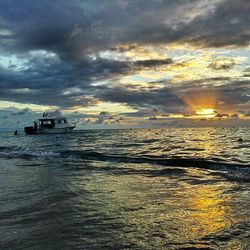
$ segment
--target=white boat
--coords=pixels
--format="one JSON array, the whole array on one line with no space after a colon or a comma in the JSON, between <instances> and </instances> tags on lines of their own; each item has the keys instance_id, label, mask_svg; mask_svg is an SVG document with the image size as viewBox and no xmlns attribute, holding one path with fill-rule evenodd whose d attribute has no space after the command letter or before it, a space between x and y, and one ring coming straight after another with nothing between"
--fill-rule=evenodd
<instances>
[{"instance_id":1,"label":"white boat","mask_svg":"<svg viewBox=\"0 0 250 250\"><path fill-rule=\"evenodd\" d=\"M69 123L67 118L63 117L52 117L46 118L48 117L44 117L41 119L37 119L39 120L34 121L34 126L29 126L24 128L24 130L26 134L38 134L65 133L70 133L76 126L75 124L71 124Z\"/></svg>"}]
</instances>

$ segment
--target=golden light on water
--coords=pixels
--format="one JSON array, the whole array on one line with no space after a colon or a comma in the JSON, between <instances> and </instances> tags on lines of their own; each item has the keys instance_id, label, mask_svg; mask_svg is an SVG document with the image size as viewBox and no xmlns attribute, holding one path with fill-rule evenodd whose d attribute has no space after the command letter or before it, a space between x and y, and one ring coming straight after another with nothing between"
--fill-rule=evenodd
<instances>
[{"instance_id":1,"label":"golden light on water","mask_svg":"<svg viewBox=\"0 0 250 250\"><path fill-rule=\"evenodd\" d=\"M196 191L194 193L190 193L188 200L190 206L195 212L195 216L193 216L194 224L190 227L193 232L198 232L205 235L212 234L220 230L221 229L229 227L232 222L227 218L227 217L230 212L230 198L221 194L223 193L216 187L211 186L207 185L196 187Z\"/></svg>"}]
</instances>

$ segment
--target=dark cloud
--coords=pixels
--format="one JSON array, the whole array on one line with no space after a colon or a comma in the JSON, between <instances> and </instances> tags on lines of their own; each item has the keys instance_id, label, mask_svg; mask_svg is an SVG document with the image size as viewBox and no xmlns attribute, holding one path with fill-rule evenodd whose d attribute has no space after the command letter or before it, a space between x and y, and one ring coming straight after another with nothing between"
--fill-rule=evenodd
<instances>
[{"instance_id":1,"label":"dark cloud","mask_svg":"<svg viewBox=\"0 0 250 250\"><path fill-rule=\"evenodd\" d=\"M217 60L213 62L208 65L208 68L210 68L214 70L227 70L232 69L235 65L235 63L233 59L227 60L226 61L222 59L223 60Z\"/></svg>"},{"instance_id":2,"label":"dark cloud","mask_svg":"<svg viewBox=\"0 0 250 250\"><path fill-rule=\"evenodd\" d=\"M248 77L246 78L250 77L250 68L245 68L247 69L243 70L243 77Z\"/></svg>"},{"instance_id":3,"label":"dark cloud","mask_svg":"<svg viewBox=\"0 0 250 250\"><path fill-rule=\"evenodd\" d=\"M148 60L140 60L135 62L134 64L137 66L150 67L154 67L159 66L172 64L173 63L173 59L169 58L168 58L164 60L158 60L154 59Z\"/></svg>"},{"instance_id":4,"label":"dark cloud","mask_svg":"<svg viewBox=\"0 0 250 250\"><path fill-rule=\"evenodd\" d=\"M106 116L110 114L106 111L102 111L98 114L101 116Z\"/></svg>"},{"instance_id":5,"label":"dark cloud","mask_svg":"<svg viewBox=\"0 0 250 250\"><path fill-rule=\"evenodd\" d=\"M225 113L219 113L215 115L215 117L220 118L226 117L230 117L230 115Z\"/></svg>"},{"instance_id":6,"label":"dark cloud","mask_svg":"<svg viewBox=\"0 0 250 250\"><path fill-rule=\"evenodd\" d=\"M250 2L247 0L241 0L237 1L231 0L226 0L221 2L217 8L209 15L205 17L199 17L192 21L189 25L190 30L193 34L197 34L197 36L189 39L188 40L202 46L208 46L219 47L232 45L237 46L244 46L248 45L250 40L249 29L250 15L249 17L250 6Z\"/></svg>"},{"instance_id":7,"label":"dark cloud","mask_svg":"<svg viewBox=\"0 0 250 250\"><path fill-rule=\"evenodd\" d=\"M250 82L246 80L247 81L239 81L235 80L237 81L233 81L225 86L220 86L217 88L220 94L221 101L227 105L231 105L236 107L239 104L245 104L249 102L249 98L250 92L249 86Z\"/></svg>"},{"instance_id":8,"label":"dark cloud","mask_svg":"<svg viewBox=\"0 0 250 250\"><path fill-rule=\"evenodd\" d=\"M230 114L228 113L217 113L215 116L215 117L220 119L223 118L231 118L238 119L239 118L239 114L235 113Z\"/></svg>"},{"instance_id":9,"label":"dark cloud","mask_svg":"<svg viewBox=\"0 0 250 250\"><path fill-rule=\"evenodd\" d=\"M123 123L124 119L123 117L119 117L115 115L111 115L110 113L106 111L101 111L103 112L100 112L98 116L92 121L89 119L87 121L88 123L92 123L97 125L100 124L98 125L102 124L104 125L111 124L119 124Z\"/></svg>"},{"instance_id":10,"label":"dark cloud","mask_svg":"<svg viewBox=\"0 0 250 250\"><path fill-rule=\"evenodd\" d=\"M87 1L81 1L75 0L71 1L61 0L50 1L48 0L31 2L27 0L18 1L14 0L2 0L0 4L0 13L4 24L12 33L13 43L4 45L14 50L25 51L37 49L42 49L55 52L63 59L75 62L84 62L89 60L89 55L108 48L112 48L121 51L128 50L136 44L154 44L174 42L186 42L195 43L202 46L245 45L249 44L249 15L250 5L247 0L225 0L216 5L212 0L206 10L205 1L199 0L190 1L186 0L180 2L172 0L160 1L139 0L135 1L103 1L99 0ZM186 14L191 10L204 12L192 18ZM126 48L119 44L129 44Z\"/></svg>"},{"instance_id":11,"label":"dark cloud","mask_svg":"<svg viewBox=\"0 0 250 250\"><path fill-rule=\"evenodd\" d=\"M86 106L97 104L98 100L87 96L92 96L96 88L91 85L92 82L99 81L121 74L127 74L138 70L143 67L147 67L171 63L171 59L161 60L150 60L140 61L132 63L124 61L118 61L103 59L99 59L89 62L83 66L79 65L76 66L59 60L56 56L44 53L46 54L41 58L37 56L30 57L29 63L25 69L19 72L13 72L12 70L0 68L0 97L2 100L13 101L17 102L59 106L64 108L77 105ZM52 87L54 91L50 91Z\"/></svg>"},{"instance_id":12,"label":"dark cloud","mask_svg":"<svg viewBox=\"0 0 250 250\"><path fill-rule=\"evenodd\" d=\"M156 89L149 91L141 91L137 90L135 91L128 89L120 87L113 88L107 87L103 87L96 91L95 97L102 100L121 103L125 103L138 108L142 107L151 109L157 107L169 112L177 111L183 104L182 100L175 95L169 88Z\"/></svg>"},{"instance_id":13,"label":"dark cloud","mask_svg":"<svg viewBox=\"0 0 250 250\"><path fill-rule=\"evenodd\" d=\"M157 120L159 119L155 116L151 116L153 117L148 118L148 120Z\"/></svg>"},{"instance_id":14,"label":"dark cloud","mask_svg":"<svg viewBox=\"0 0 250 250\"><path fill-rule=\"evenodd\" d=\"M235 113L234 113L230 115L230 117L235 118L239 118L239 114Z\"/></svg>"}]
</instances>

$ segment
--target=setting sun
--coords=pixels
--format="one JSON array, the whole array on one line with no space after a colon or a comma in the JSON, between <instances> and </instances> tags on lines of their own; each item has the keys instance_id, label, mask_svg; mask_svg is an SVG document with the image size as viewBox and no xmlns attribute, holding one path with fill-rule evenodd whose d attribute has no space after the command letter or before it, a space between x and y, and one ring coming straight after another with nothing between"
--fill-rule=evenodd
<instances>
[{"instance_id":1,"label":"setting sun","mask_svg":"<svg viewBox=\"0 0 250 250\"><path fill-rule=\"evenodd\" d=\"M196 112L197 115L203 116L201 117L211 118L215 116L215 112L213 108L206 108L198 110Z\"/></svg>"}]
</instances>

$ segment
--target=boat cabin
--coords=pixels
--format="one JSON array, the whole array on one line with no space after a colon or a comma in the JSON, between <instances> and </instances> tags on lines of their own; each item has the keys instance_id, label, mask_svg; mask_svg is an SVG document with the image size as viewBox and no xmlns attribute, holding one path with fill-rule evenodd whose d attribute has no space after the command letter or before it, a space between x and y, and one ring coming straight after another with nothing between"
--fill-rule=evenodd
<instances>
[{"instance_id":1,"label":"boat cabin","mask_svg":"<svg viewBox=\"0 0 250 250\"><path fill-rule=\"evenodd\" d=\"M59 127L63 127L68 125L68 122L66 118L43 118L38 120L38 124L39 128L50 128Z\"/></svg>"}]
</instances>

